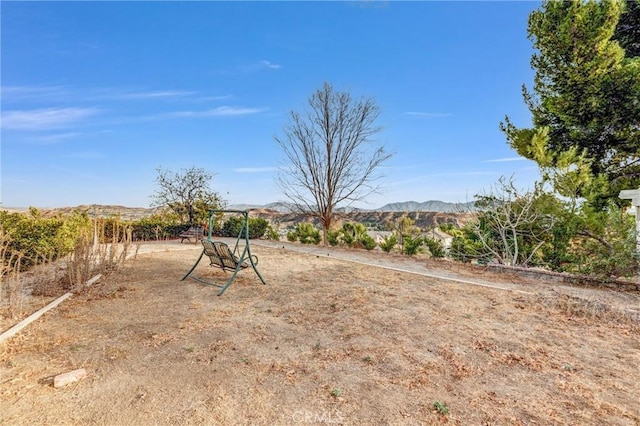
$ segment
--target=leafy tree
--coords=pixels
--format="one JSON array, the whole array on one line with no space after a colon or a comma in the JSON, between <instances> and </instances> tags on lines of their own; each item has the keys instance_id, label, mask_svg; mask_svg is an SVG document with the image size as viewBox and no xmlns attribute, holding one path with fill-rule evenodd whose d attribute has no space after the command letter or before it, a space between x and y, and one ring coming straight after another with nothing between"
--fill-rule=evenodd
<instances>
[{"instance_id":1,"label":"leafy tree","mask_svg":"<svg viewBox=\"0 0 640 426\"><path fill-rule=\"evenodd\" d=\"M327 245L327 233L331 226L336 207L342 204L348 204L362 199L376 190L375 181L378 177L376 173L379 166L392 156L381 146L373 146L373 138L381 129L375 124L379 114L379 109L372 99L367 98L354 100L348 92L337 92L329 83L325 83L322 88L316 91L309 99L307 108L303 113L291 112L288 125L284 129L284 137L276 136L275 141L282 149L287 163L281 170L278 182L284 194L298 210L312 213L321 220L323 228L323 240Z\"/></svg>"},{"instance_id":2,"label":"leafy tree","mask_svg":"<svg viewBox=\"0 0 640 426\"><path fill-rule=\"evenodd\" d=\"M540 168L542 179L539 187L550 186L550 190L560 197L555 197L549 192L540 199L539 208L543 209L549 217L553 217L555 222L552 228L548 246L544 251L544 261L551 269L608 276L617 274L628 273L635 268L636 257L633 244L629 245L629 239L635 235L632 219L623 215L618 206L611 200L603 208L594 206L593 199L598 197L608 185L605 176L593 176L590 171L591 160L583 152L579 155L575 146L564 152L556 153L551 151L547 129L543 127L537 131L532 140L534 158Z\"/></svg>"},{"instance_id":3,"label":"leafy tree","mask_svg":"<svg viewBox=\"0 0 640 426\"><path fill-rule=\"evenodd\" d=\"M160 186L152 196L152 206L167 206L173 211L190 224L198 223L203 224L208 221L208 210L222 208L226 204L218 193L210 188L210 181L214 178L212 174L203 169L193 166L178 172L174 172L160 168L157 169L156 183Z\"/></svg>"},{"instance_id":4,"label":"leafy tree","mask_svg":"<svg viewBox=\"0 0 640 426\"><path fill-rule=\"evenodd\" d=\"M517 128L507 117L501 126L513 148L524 157L535 160L532 140L539 128L548 127L550 150L559 154L575 147L577 155L583 154L590 160L590 171L593 176L604 176L608 183L603 194L591 200L594 205L604 207L606 198L616 198L620 189L639 186L640 182L640 91L640 59L625 58L625 51L612 38L620 17L623 3L611 0L574 0L570 1L545 1L540 9L531 13L528 24L528 35L537 51L532 57L531 66L536 71L532 93L523 85L523 98L532 114L533 128Z\"/></svg>"},{"instance_id":5,"label":"leafy tree","mask_svg":"<svg viewBox=\"0 0 640 426\"><path fill-rule=\"evenodd\" d=\"M387 228L394 232L395 237L396 235L397 242L400 246L400 251L405 254L405 241L408 239L412 240L418 237L421 232L420 228L415 225L415 221L407 216L404 216L396 220L387 222Z\"/></svg>"},{"instance_id":6,"label":"leafy tree","mask_svg":"<svg viewBox=\"0 0 640 426\"><path fill-rule=\"evenodd\" d=\"M640 57L640 0L626 0L626 7L620 18L615 30L614 39L618 41L625 52L626 57L630 58L635 57Z\"/></svg>"}]
</instances>

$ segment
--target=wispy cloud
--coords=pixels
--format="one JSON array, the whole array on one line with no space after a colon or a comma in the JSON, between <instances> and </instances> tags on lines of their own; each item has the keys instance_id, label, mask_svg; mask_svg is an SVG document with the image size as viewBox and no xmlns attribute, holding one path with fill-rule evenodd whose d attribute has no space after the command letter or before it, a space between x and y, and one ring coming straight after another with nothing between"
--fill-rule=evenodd
<instances>
[{"instance_id":1,"label":"wispy cloud","mask_svg":"<svg viewBox=\"0 0 640 426\"><path fill-rule=\"evenodd\" d=\"M63 86L1 86L0 91L1 95L4 102L28 101L47 100L59 98L68 94L68 90Z\"/></svg>"},{"instance_id":2,"label":"wispy cloud","mask_svg":"<svg viewBox=\"0 0 640 426\"><path fill-rule=\"evenodd\" d=\"M81 108L70 107L66 108L50 108L30 110L24 110L2 111L2 128L12 130L30 130L34 131L67 127L84 119L98 114L100 110L96 108Z\"/></svg>"},{"instance_id":3,"label":"wispy cloud","mask_svg":"<svg viewBox=\"0 0 640 426\"><path fill-rule=\"evenodd\" d=\"M186 97L195 95L197 92L193 91L175 90L166 90L162 91L151 91L129 92L117 93L113 95L114 98L123 99L152 99L167 98Z\"/></svg>"},{"instance_id":4,"label":"wispy cloud","mask_svg":"<svg viewBox=\"0 0 640 426\"><path fill-rule=\"evenodd\" d=\"M271 63L271 62L267 60L263 60L259 62L259 66L269 69L278 69L282 68L282 65L278 64Z\"/></svg>"},{"instance_id":5,"label":"wispy cloud","mask_svg":"<svg viewBox=\"0 0 640 426\"><path fill-rule=\"evenodd\" d=\"M419 112L411 111L404 113L407 115L424 118L437 118L448 117L452 115L451 113L426 112Z\"/></svg>"},{"instance_id":6,"label":"wispy cloud","mask_svg":"<svg viewBox=\"0 0 640 426\"><path fill-rule=\"evenodd\" d=\"M42 144L53 144L57 143L80 136L82 134L75 132L67 132L65 133L57 133L46 135L38 136L34 136L26 138L26 141L30 142L34 142Z\"/></svg>"},{"instance_id":7,"label":"wispy cloud","mask_svg":"<svg viewBox=\"0 0 640 426\"><path fill-rule=\"evenodd\" d=\"M104 100L109 101L118 100L141 101L148 100L179 99L202 100L206 101L228 99L230 95L214 96L201 96L198 91L188 90L163 89L157 90L149 90L145 88L107 87L77 88L62 86L2 86L0 90L4 102L39 101L55 101L59 103L61 99L75 102L90 101L94 102Z\"/></svg>"},{"instance_id":8,"label":"wispy cloud","mask_svg":"<svg viewBox=\"0 0 640 426\"><path fill-rule=\"evenodd\" d=\"M522 161L527 159L523 157L509 157L507 158L502 158L487 160L483 162L488 163L492 163L505 162L509 162Z\"/></svg>"},{"instance_id":9,"label":"wispy cloud","mask_svg":"<svg viewBox=\"0 0 640 426\"><path fill-rule=\"evenodd\" d=\"M203 118L210 117L233 116L240 116L260 113L269 110L265 108L253 108L229 106L222 106L204 111L182 111L171 113L169 113L169 116L179 118Z\"/></svg>"},{"instance_id":10,"label":"wispy cloud","mask_svg":"<svg viewBox=\"0 0 640 426\"><path fill-rule=\"evenodd\" d=\"M247 65L241 66L240 69L245 72L256 72L264 70L277 70L283 68L283 66L272 62L267 60L261 60L259 62Z\"/></svg>"},{"instance_id":11,"label":"wispy cloud","mask_svg":"<svg viewBox=\"0 0 640 426\"><path fill-rule=\"evenodd\" d=\"M240 167L242 168L237 168L233 169L234 172L241 173L262 173L278 171L279 169L276 167Z\"/></svg>"}]
</instances>

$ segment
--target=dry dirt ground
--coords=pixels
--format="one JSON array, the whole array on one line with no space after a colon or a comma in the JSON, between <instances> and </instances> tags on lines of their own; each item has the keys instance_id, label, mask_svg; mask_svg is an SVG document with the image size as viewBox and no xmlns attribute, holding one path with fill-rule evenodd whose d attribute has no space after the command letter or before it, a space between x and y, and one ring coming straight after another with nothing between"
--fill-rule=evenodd
<instances>
[{"instance_id":1,"label":"dry dirt ground","mask_svg":"<svg viewBox=\"0 0 640 426\"><path fill-rule=\"evenodd\" d=\"M307 424L399 425L443 424L476 425L640 425L640 324L615 305L616 300L637 303L637 295L588 290L577 296L571 289L485 273L481 268L464 268L450 264L342 250L312 249L312 253L300 253L290 244L256 244L251 247L267 285L262 285L251 269L243 271L220 298L216 289L191 280L179 281L198 256L200 247L174 243L155 246L155 252L142 251L121 269L51 311L0 347L0 425L70 424L111 425L284 425ZM86 378L62 388L52 387L52 376L80 368L87 370ZM225 273L201 263L196 274L220 282L225 280ZM420 275L421 270L444 278ZM384 267L356 263L368 261ZM447 279L460 276L465 282Z\"/></svg>"}]
</instances>

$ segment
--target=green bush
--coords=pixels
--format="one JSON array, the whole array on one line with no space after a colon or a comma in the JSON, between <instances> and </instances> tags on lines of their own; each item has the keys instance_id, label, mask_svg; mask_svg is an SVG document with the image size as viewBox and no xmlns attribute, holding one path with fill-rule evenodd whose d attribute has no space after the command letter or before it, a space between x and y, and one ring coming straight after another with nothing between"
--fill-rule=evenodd
<instances>
[{"instance_id":1,"label":"green bush","mask_svg":"<svg viewBox=\"0 0 640 426\"><path fill-rule=\"evenodd\" d=\"M384 238L384 239L382 243L380 243L380 247L384 252L389 253L393 250L398 243L398 240L396 235L395 234L391 234Z\"/></svg>"},{"instance_id":2,"label":"green bush","mask_svg":"<svg viewBox=\"0 0 640 426\"><path fill-rule=\"evenodd\" d=\"M331 229L327 231L327 241L330 246L337 246L340 242L340 230L331 230Z\"/></svg>"},{"instance_id":3,"label":"green bush","mask_svg":"<svg viewBox=\"0 0 640 426\"><path fill-rule=\"evenodd\" d=\"M244 238L244 230L245 222L243 217L237 216L232 216L225 221L222 227L221 232L222 236L229 237L237 237ZM269 222L263 218L249 218L249 239L255 239L262 238L265 234L269 226Z\"/></svg>"},{"instance_id":4,"label":"green bush","mask_svg":"<svg viewBox=\"0 0 640 426\"><path fill-rule=\"evenodd\" d=\"M274 241L278 241L280 240L280 236L279 232L270 225L267 228L265 235L266 239Z\"/></svg>"},{"instance_id":5,"label":"green bush","mask_svg":"<svg viewBox=\"0 0 640 426\"><path fill-rule=\"evenodd\" d=\"M61 215L45 219L37 209L31 208L29 214L17 213L10 213L6 211L0 211L0 228L2 232L8 239L7 247L4 253L6 260L16 257L20 258L19 270L25 270L36 264L48 261L52 261L62 257L72 252L79 236L90 234L92 229L91 222L86 213L76 212L65 217Z\"/></svg>"},{"instance_id":6,"label":"green bush","mask_svg":"<svg viewBox=\"0 0 640 426\"><path fill-rule=\"evenodd\" d=\"M445 258L445 250L442 241L426 237L424 239L424 243L428 248L432 256L438 258Z\"/></svg>"},{"instance_id":7,"label":"green bush","mask_svg":"<svg viewBox=\"0 0 640 426\"><path fill-rule=\"evenodd\" d=\"M366 250L373 250L376 246L376 242L370 235L366 234L360 238L360 242Z\"/></svg>"},{"instance_id":8,"label":"green bush","mask_svg":"<svg viewBox=\"0 0 640 426\"><path fill-rule=\"evenodd\" d=\"M424 240L422 237L418 237L404 236L404 254L411 256L418 254L422 251L422 247Z\"/></svg>"},{"instance_id":9,"label":"green bush","mask_svg":"<svg viewBox=\"0 0 640 426\"><path fill-rule=\"evenodd\" d=\"M292 242L299 241L303 244L319 244L322 239L320 232L313 224L308 222L298 223L293 231L290 231L287 235L287 239Z\"/></svg>"},{"instance_id":10,"label":"green bush","mask_svg":"<svg viewBox=\"0 0 640 426\"><path fill-rule=\"evenodd\" d=\"M371 251L376 245L375 240L367 233L367 229L365 225L361 223L350 222L346 222L339 231L335 231L339 234L339 239L345 245L352 248L364 248Z\"/></svg>"},{"instance_id":11,"label":"green bush","mask_svg":"<svg viewBox=\"0 0 640 426\"><path fill-rule=\"evenodd\" d=\"M451 233L453 237L449 253L452 259L462 262L469 263L475 260L486 262L490 259L490 255L475 232L469 227L465 227L465 228L452 230Z\"/></svg>"},{"instance_id":12,"label":"green bush","mask_svg":"<svg viewBox=\"0 0 640 426\"><path fill-rule=\"evenodd\" d=\"M145 241L164 240L177 237L181 233L188 229L189 225L180 223L176 216L162 214L158 214L129 222L132 230L132 237L133 241Z\"/></svg>"}]
</instances>

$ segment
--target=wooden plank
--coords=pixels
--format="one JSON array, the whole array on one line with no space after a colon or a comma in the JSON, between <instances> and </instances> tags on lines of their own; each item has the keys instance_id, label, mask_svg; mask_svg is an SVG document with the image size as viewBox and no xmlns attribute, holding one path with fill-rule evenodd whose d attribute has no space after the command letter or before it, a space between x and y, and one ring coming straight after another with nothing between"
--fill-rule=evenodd
<instances>
[{"instance_id":1,"label":"wooden plank","mask_svg":"<svg viewBox=\"0 0 640 426\"><path fill-rule=\"evenodd\" d=\"M52 309L74 294L70 292L68 292L34 313L17 324L0 334L0 344L5 342L27 326L39 318L45 313ZM86 282L84 286L89 286L97 281L102 275L98 274Z\"/></svg>"},{"instance_id":2,"label":"wooden plank","mask_svg":"<svg viewBox=\"0 0 640 426\"><path fill-rule=\"evenodd\" d=\"M54 387L57 388L63 387L67 385L78 381L85 377L86 377L86 371L82 368L83 369L74 370L66 373L60 374L54 377Z\"/></svg>"}]
</instances>

